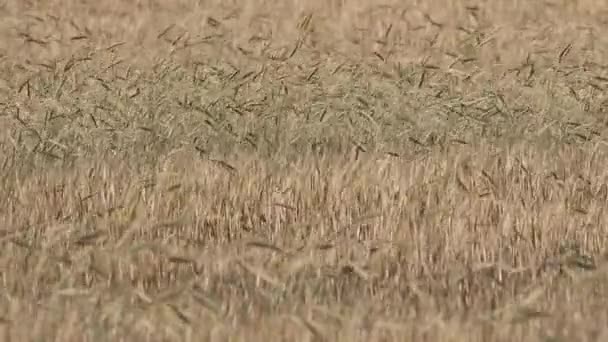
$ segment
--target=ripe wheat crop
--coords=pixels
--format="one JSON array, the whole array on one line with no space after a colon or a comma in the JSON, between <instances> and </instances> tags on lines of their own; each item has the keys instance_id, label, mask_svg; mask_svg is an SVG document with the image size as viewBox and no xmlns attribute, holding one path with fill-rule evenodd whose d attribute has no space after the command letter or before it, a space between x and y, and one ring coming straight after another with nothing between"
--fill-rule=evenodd
<instances>
[{"instance_id":1,"label":"ripe wheat crop","mask_svg":"<svg viewBox=\"0 0 608 342\"><path fill-rule=\"evenodd\" d=\"M7 0L0 4L0 337L1 341L601 341L608 337L607 239L608 137L608 6L600 1L476 1L250 0L28 1Z\"/></svg>"}]
</instances>

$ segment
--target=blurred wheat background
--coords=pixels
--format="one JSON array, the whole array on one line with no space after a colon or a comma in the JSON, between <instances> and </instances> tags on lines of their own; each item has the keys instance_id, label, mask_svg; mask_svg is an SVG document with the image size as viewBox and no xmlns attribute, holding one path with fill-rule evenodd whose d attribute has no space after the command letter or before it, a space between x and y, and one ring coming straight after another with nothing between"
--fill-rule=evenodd
<instances>
[{"instance_id":1,"label":"blurred wheat background","mask_svg":"<svg viewBox=\"0 0 608 342\"><path fill-rule=\"evenodd\" d=\"M450 0L402 1L320 0L39 1L0 1L0 337L2 341L602 341L608 338L607 234L608 162L608 2L584 0L510 1Z\"/></svg>"}]
</instances>

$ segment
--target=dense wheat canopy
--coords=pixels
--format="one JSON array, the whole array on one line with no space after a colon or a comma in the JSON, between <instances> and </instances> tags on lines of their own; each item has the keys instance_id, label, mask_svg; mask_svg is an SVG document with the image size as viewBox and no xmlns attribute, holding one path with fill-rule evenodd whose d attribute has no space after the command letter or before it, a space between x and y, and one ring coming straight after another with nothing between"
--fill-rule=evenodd
<instances>
[{"instance_id":1,"label":"dense wheat canopy","mask_svg":"<svg viewBox=\"0 0 608 342\"><path fill-rule=\"evenodd\" d=\"M32 1L0 1L0 339L8 341L600 341L608 339L608 211L608 3L600 1L480 1L247 0Z\"/></svg>"}]
</instances>

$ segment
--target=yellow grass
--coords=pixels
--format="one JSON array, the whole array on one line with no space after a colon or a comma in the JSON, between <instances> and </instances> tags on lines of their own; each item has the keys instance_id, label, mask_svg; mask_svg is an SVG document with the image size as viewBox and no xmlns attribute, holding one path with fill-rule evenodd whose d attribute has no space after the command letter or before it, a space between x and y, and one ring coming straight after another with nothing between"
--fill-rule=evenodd
<instances>
[{"instance_id":1,"label":"yellow grass","mask_svg":"<svg viewBox=\"0 0 608 342\"><path fill-rule=\"evenodd\" d=\"M606 204L608 196L608 5L601 1L438 1L289 0L175 1L7 1L0 3L0 337L2 341L602 341L608 338L608 241Z\"/></svg>"}]
</instances>

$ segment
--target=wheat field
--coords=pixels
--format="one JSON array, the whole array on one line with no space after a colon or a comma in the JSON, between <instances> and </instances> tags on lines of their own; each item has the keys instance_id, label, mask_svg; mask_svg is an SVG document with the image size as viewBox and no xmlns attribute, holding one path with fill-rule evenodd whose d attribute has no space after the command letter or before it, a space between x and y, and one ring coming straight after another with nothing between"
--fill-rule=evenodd
<instances>
[{"instance_id":1,"label":"wheat field","mask_svg":"<svg viewBox=\"0 0 608 342\"><path fill-rule=\"evenodd\" d=\"M244 0L30 1L4 0L0 6L0 341L602 341L608 339L608 153L608 3L600 1L362 0Z\"/></svg>"}]
</instances>

